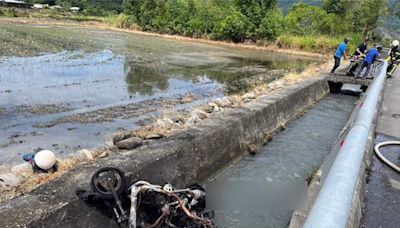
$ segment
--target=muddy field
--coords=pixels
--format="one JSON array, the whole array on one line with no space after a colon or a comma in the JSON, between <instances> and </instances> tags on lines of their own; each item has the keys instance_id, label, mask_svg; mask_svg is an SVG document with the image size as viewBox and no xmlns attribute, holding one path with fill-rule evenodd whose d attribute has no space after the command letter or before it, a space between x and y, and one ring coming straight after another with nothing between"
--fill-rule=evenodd
<instances>
[{"instance_id":1,"label":"muddy field","mask_svg":"<svg viewBox=\"0 0 400 228\"><path fill-rule=\"evenodd\" d=\"M48 148L63 156L80 148L96 147L104 144L104 140L110 133L124 129L133 129L153 121L156 117L168 112L186 112L194 106L206 103L228 94L239 93L247 89L248 85L243 85L249 78L271 74L271 70L299 71L316 60L259 51L206 44L150 36L95 29L47 26L8 25L2 24L0 28L0 103L0 165L21 162L21 155L39 148Z\"/></svg>"}]
</instances>

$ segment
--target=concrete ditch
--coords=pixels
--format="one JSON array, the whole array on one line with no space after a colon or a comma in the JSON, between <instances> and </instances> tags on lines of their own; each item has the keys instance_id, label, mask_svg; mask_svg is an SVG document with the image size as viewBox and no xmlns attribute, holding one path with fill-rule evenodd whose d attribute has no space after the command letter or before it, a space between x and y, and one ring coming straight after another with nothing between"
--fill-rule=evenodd
<instances>
[{"instance_id":1,"label":"concrete ditch","mask_svg":"<svg viewBox=\"0 0 400 228\"><path fill-rule=\"evenodd\" d=\"M338 138L330 153L316 173L309 186L307 196L307 208L300 210L295 210L292 215L291 221L288 227L291 228L301 228L307 218L308 214L318 195L324 180L338 152L343 141L351 127L364 101L365 96L359 100L352 113L349 119ZM373 126L369 132L367 146L365 150L363 161L358 175L356 188L353 194L353 198L351 204L350 214L349 214L346 227L353 228L359 227L363 214L364 205L363 204L367 178L368 173L374 148L373 149L376 125L379 117L380 109L383 99L383 93L381 93L379 98L378 105L379 109L375 110L373 122Z\"/></svg>"},{"instance_id":2,"label":"concrete ditch","mask_svg":"<svg viewBox=\"0 0 400 228\"><path fill-rule=\"evenodd\" d=\"M247 153L251 147L262 145L266 134L270 135L279 130L282 125L296 117L309 107L322 98L330 91L325 78L319 77L304 81L283 90L273 95L261 97L254 101L247 103L244 107L232 109L201 122L197 125L167 138L158 140L146 146L133 150L125 151L97 161L79 165L66 173L59 178L24 195L13 199L0 205L0 218L3 227L112 227L117 225L109 218L110 212L105 213L97 208L86 204L78 199L74 193L77 188L88 189L91 175L99 168L109 166L118 167L122 169L130 180L142 179L157 183L169 182L175 186L179 187L192 182L201 182Z\"/></svg>"}]
</instances>

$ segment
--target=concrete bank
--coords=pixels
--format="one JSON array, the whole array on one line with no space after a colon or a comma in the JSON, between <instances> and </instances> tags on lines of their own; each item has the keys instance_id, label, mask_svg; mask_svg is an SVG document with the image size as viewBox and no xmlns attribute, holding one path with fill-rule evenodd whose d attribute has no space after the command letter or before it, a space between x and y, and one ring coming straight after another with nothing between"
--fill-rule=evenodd
<instances>
[{"instance_id":1,"label":"concrete bank","mask_svg":"<svg viewBox=\"0 0 400 228\"><path fill-rule=\"evenodd\" d=\"M113 212L104 213L96 208L85 204L76 197L75 192L77 188L88 189L91 175L99 168L109 166L118 167L122 169L130 180L142 179L157 183L169 182L178 187L196 181L202 181L248 152L249 147L262 145L266 135L269 135L278 130L284 124L297 116L329 92L329 87L324 77L310 79L282 90L273 95L261 97L241 108L231 109L200 122L197 126L188 129L168 138L160 140L135 150L121 152L104 159L89 163L83 164L69 171L55 181L39 187L31 192L0 205L0 219L2 227L112 227L116 225L113 220L108 218Z\"/></svg>"}]
</instances>

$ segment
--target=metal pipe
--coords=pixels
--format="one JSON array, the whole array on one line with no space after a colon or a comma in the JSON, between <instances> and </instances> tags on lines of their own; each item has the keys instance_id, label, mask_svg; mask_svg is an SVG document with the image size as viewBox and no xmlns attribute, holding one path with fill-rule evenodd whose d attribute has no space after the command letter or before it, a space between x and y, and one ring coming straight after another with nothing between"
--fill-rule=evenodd
<instances>
[{"instance_id":1,"label":"metal pipe","mask_svg":"<svg viewBox=\"0 0 400 228\"><path fill-rule=\"evenodd\" d=\"M347 224L352 204L353 197L356 187L359 173L363 160L365 151L367 146L369 133L373 126L374 115L377 108L380 96L383 90L386 77L386 72L388 64L385 60L379 74L365 94L365 99L363 103L351 129L345 139L335 159L317 198L304 224L304 228L321 228L326 227L345 228Z\"/></svg>"}]
</instances>

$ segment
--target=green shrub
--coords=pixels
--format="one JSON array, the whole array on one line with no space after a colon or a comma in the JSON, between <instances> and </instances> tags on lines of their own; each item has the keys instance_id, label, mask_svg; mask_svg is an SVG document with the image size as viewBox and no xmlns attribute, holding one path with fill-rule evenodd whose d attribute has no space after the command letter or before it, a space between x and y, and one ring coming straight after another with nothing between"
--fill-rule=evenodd
<instances>
[{"instance_id":1,"label":"green shrub","mask_svg":"<svg viewBox=\"0 0 400 228\"><path fill-rule=\"evenodd\" d=\"M284 30L284 18L280 10L270 10L261 21L261 23L259 27L256 31L257 38L269 40L270 41L274 41Z\"/></svg>"},{"instance_id":2,"label":"green shrub","mask_svg":"<svg viewBox=\"0 0 400 228\"><path fill-rule=\"evenodd\" d=\"M240 12L234 11L232 14L223 19L216 27L214 33L222 39L229 40L236 42L243 42L247 37L248 39L249 35L247 32L252 30L252 26L253 26L247 18L242 14Z\"/></svg>"}]
</instances>

